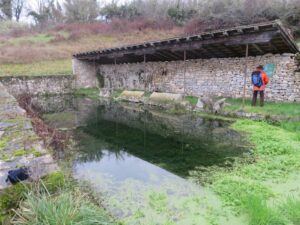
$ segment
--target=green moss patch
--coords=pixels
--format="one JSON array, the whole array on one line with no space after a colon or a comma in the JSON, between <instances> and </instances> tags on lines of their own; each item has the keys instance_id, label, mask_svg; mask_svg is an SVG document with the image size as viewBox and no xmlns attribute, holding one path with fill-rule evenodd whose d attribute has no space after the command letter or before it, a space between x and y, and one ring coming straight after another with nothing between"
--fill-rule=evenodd
<instances>
[{"instance_id":1,"label":"green moss patch","mask_svg":"<svg viewBox=\"0 0 300 225\"><path fill-rule=\"evenodd\" d=\"M36 157L39 157L43 155L42 153L33 148L31 149L19 149L15 150L12 154L13 157L18 157L30 155L32 154L33 155Z\"/></svg>"},{"instance_id":2,"label":"green moss patch","mask_svg":"<svg viewBox=\"0 0 300 225\"><path fill-rule=\"evenodd\" d=\"M198 97L190 96L186 96L185 99L187 101L193 106L197 106L196 105L198 101Z\"/></svg>"},{"instance_id":3,"label":"green moss patch","mask_svg":"<svg viewBox=\"0 0 300 225\"><path fill-rule=\"evenodd\" d=\"M80 88L82 89L77 89L74 93L75 96L80 97L85 97L93 99L98 99L99 97L99 89L97 88Z\"/></svg>"},{"instance_id":4,"label":"green moss patch","mask_svg":"<svg viewBox=\"0 0 300 225\"><path fill-rule=\"evenodd\" d=\"M112 98L116 98L120 96L122 94L123 90L114 90L111 96Z\"/></svg>"}]
</instances>

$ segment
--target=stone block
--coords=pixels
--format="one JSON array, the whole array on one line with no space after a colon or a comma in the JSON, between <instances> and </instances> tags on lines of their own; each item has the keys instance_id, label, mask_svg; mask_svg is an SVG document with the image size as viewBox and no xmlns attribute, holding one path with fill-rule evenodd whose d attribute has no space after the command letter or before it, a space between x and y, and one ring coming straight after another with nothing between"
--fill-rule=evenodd
<instances>
[{"instance_id":1,"label":"stone block","mask_svg":"<svg viewBox=\"0 0 300 225\"><path fill-rule=\"evenodd\" d=\"M165 93L153 92L150 97L149 100L152 101L164 102L164 101L168 102L166 101L179 101L183 100L183 96L182 94L170 93Z\"/></svg>"},{"instance_id":2,"label":"stone block","mask_svg":"<svg viewBox=\"0 0 300 225\"><path fill-rule=\"evenodd\" d=\"M119 100L134 102L143 102L144 91L130 91L126 90L121 93L122 94L118 97L118 101Z\"/></svg>"}]
</instances>

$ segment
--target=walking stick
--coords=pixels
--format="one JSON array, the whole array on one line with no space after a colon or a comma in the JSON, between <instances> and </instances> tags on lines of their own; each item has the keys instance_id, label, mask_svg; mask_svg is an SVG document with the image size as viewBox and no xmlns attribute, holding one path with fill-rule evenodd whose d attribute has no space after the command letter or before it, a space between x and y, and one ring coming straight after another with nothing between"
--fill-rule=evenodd
<instances>
[{"instance_id":1,"label":"walking stick","mask_svg":"<svg viewBox=\"0 0 300 225\"><path fill-rule=\"evenodd\" d=\"M248 56L248 53L249 47L247 43L246 48L246 61L245 66L244 81L243 94L242 109L244 109L245 105L246 88L246 84L247 72Z\"/></svg>"}]
</instances>

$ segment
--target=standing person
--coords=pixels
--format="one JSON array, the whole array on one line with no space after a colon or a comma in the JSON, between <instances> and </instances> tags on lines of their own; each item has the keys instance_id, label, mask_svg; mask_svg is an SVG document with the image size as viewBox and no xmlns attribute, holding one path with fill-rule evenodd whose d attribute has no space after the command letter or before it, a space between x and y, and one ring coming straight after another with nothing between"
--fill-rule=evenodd
<instances>
[{"instance_id":1,"label":"standing person","mask_svg":"<svg viewBox=\"0 0 300 225\"><path fill-rule=\"evenodd\" d=\"M262 65L258 65L256 69L252 74L253 93L252 104L252 106L256 106L257 96L259 92L260 96L260 106L263 107L264 105L264 92L265 88L269 81L269 79L266 73L263 69L264 69Z\"/></svg>"}]
</instances>

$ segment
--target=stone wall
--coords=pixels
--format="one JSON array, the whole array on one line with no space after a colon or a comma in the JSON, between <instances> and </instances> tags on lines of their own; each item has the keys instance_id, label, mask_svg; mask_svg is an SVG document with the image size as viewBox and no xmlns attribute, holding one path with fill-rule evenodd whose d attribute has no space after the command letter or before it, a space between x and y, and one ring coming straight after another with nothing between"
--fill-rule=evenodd
<instances>
[{"instance_id":1,"label":"stone wall","mask_svg":"<svg viewBox=\"0 0 300 225\"><path fill-rule=\"evenodd\" d=\"M104 88L111 89L130 89L179 93L184 93L195 96L221 96L237 98L242 97L243 93L244 75L246 60L245 58L222 58L220 59L214 58L212 59L204 59L190 60L186 62L186 72L184 77L184 61L162 62L150 62L145 65L139 63L131 64L109 65L99 65L89 73L85 70L85 73L77 73L78 77L82 80L86 77L94 77L98 74L104 78ZM268 54L267 55L248 58L247 85L246 89L247 97L250 97L252 88L250 79L251 72L260 64L274 63L276 65L275 72L266 90L266 97L268 100L283 101L300 101L300 72L296 73L297 66L295 62L293 54L276 55ZM98 82L94 79L91 83Z\"/></svg>"},{"instance_id":2,"label":"stone wall","mask_svg":"<svg viewBox=\"0 0 300 225\"><path fill-rule=\"evenodd\" d=\"M76 87L81 88L93 88L98 86L98 82L97 77L96 75L97 71L95 67L95 64L93 63L86 62L75 59L73 59L72 62L73 70L73 74L74 74L76 78L75 83L76 81Z\"/></svg>"},{"instance_id":3,"label":"stone wall","mask_svg":"<svg viewBox=\"0 0 300 225\"><path fill-rule=\"evenodd\" d=\"M8 90L12 95L16 96L23 93L29 93L34 95L51 94L62 94L71 93L75 87L75 81L74 76L67 75L65 76L34 76L6 77L0 77L0 81Z\"/></svg>"}]
</instances>

